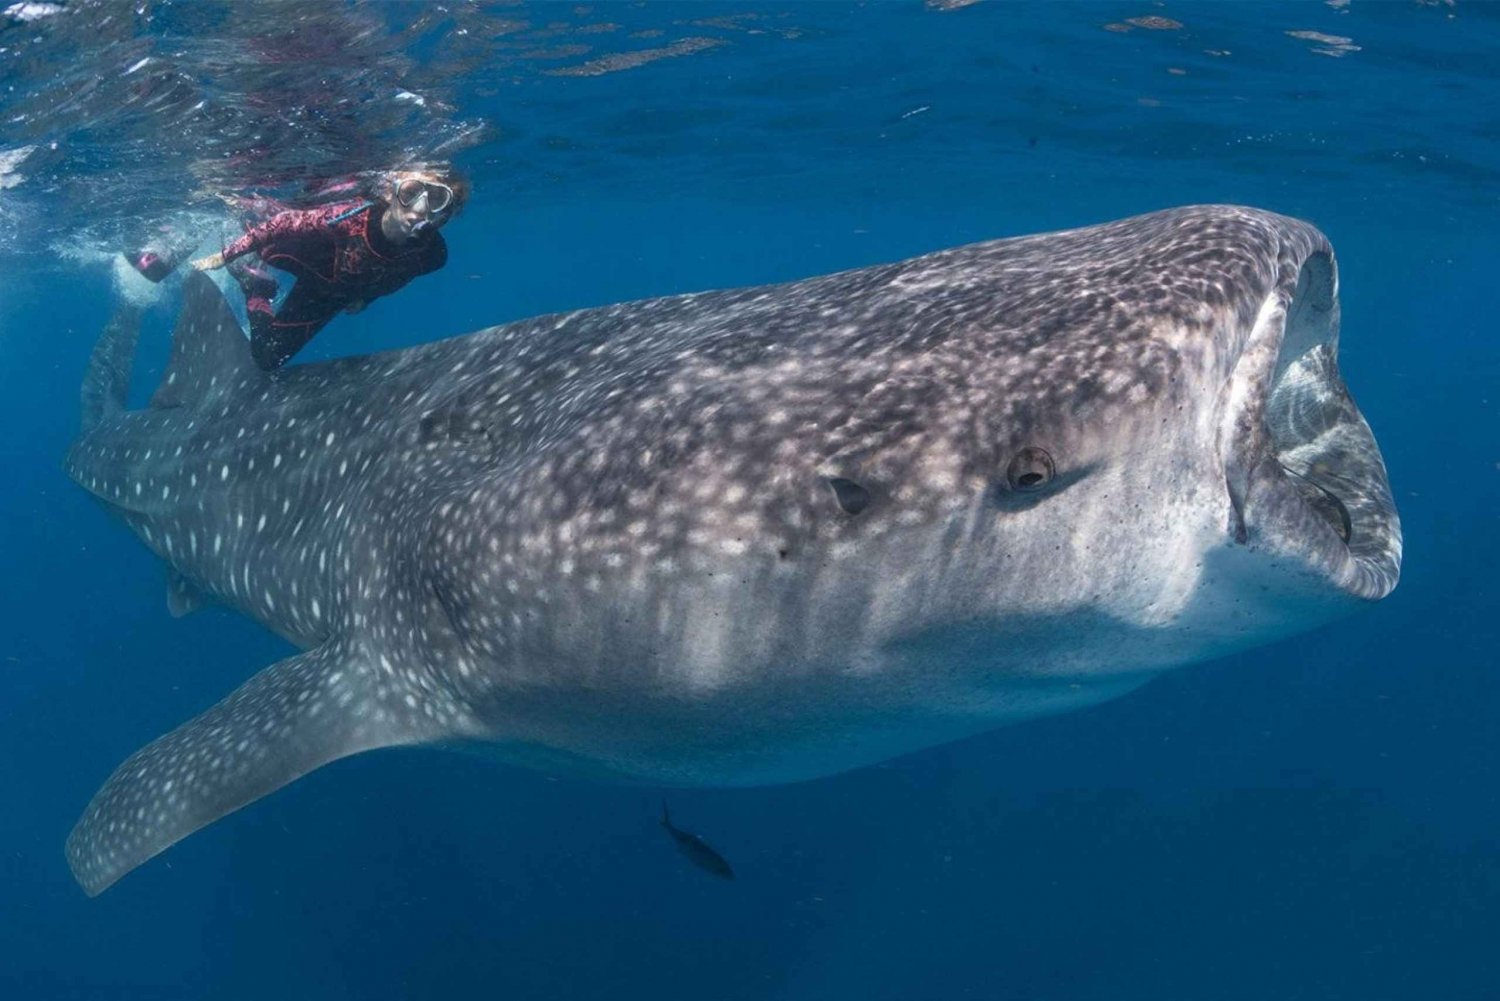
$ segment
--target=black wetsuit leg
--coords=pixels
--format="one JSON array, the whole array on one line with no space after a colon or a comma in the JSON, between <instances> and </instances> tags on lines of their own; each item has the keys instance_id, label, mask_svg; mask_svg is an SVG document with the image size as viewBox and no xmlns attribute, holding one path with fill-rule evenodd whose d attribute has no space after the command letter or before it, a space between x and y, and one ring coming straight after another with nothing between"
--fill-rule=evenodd
<instances>
[{"instance_id":1,"label":"black wetsuit leg","mask_svg":"<svg viewBox=\"0 0 1500 1001\"><path fill-rule=\"evenodd\" d=\"M240 287L249 304L264 300L267 309L279 290L276 280L260 265L249 260L242 258L227 263L226 269Z\"/></svg>"},{"instance_id":2,"label":"black wetsuit leg","mask_svg":"<svg viewBox=\"0 0 1500 1001\"><path fill-rule=\"evenodd\" d=\"M268 371L278 368L300 351L327 323L343 309L345 302L320 294L299 281L274 315L268 310L247 309L250 318L252 355L259 366Z\"/></svg>"}]
</instances>

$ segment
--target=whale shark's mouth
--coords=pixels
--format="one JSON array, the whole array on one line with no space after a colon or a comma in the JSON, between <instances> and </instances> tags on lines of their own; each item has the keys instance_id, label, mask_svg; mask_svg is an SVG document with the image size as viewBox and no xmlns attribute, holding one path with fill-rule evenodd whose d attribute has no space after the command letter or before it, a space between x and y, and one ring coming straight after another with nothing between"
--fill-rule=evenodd
<instances>
[{"instance_id":1,"label":"whale shark's mouth","mask_svg":"<svg viewBox=\"0 0 1500 1001\"><path fill-rule=\"evenodd\" d=\"M1228 436L1225 461L1235 540L1283 559L1292 559L1350 595L1376 600L1393 590L1399 575L1402 534L1378 444L1338 372L1337 359L1339 316L1336 269L1329 253L1314 253L1303 263L1295 290L1279 290L1264 306L1234 373L1223 429Z\"/></svg>"}]
</instances>

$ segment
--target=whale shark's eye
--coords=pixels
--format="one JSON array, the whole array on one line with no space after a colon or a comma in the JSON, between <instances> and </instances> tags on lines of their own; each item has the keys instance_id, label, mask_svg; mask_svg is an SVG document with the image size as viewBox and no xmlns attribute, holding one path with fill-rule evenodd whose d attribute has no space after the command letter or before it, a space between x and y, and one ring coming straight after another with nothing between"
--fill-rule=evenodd
<instances>
[{"instance_id":1,"label":"whale shark's eye","mask_svg":"<svg viewBox=\"0 0 1500 1001\"><path fill-rule=\"evenodd\" d=\"M847 515L857 515L867 507L871 498L869 491L859 484L851 480L839 477L830 477L827 481L834 493L839 506Z\"/></svg>"},{"instance_id":2,"label":"whale shark's eye","mask_svg":"<svg viewBox=\"0 0 1500 1001\"><path fill-rule=\"evenodd\" d=\"M1016 454L1007 468L1007 481L1012 490L1029 491L1040 489L1052 481L1055 475L1055 465L1049 454L1040 448L1026 447Z\"/></svg>"}]
</instances>

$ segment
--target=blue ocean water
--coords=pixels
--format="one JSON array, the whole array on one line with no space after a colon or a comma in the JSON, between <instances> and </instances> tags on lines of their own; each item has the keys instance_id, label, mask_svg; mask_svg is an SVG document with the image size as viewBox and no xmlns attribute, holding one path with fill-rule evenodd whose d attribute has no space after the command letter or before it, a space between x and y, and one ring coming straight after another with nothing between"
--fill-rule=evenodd
<instances>
[{"instance_id":1,"label":"blue ocean water","mask_svg":"<svg viewBox=\"0 0 1500 1001\"><path fill-rule=\"evenodd\" d=\"M0 403L5 639L0 655L0 997L26 999L710 998L715 999L1480 999L1500 997L1500 748L1496 566L1500 566L1500 367L1491 306L1500 241L1500 6L1334 0L1328 3L424 5L27 3L0 12ZM1339 253L1344 317L1340 367L1382 445L1406 534L1404 578L1391 598L1316 633L1166 675L1120 701L970 739L835 778L778 788L672 791L673 816L726 853L740 878L724 885L687 866L656 825L660 789L580 782L434 750L380 752L338 762L196 834L92 901L71 880L62 841L95 788L126 754L210 704L289 648L255 624L218 608L170 619L158 561L63 475L59 462L77 428L77 387L94 337L129 284L110 258L132 227L177 213L213 220L217 191L278 191L408 155L451 156L474 180L474 201L448 230L449 267L331 326L306 353L311 359L412 344L542 312L826 273L984 239L1081 225L1196 201L1248 203L1314 221ZM180 289L168 281L148 313L140 387L160 370Z\"/></svg>"}]
</instances>

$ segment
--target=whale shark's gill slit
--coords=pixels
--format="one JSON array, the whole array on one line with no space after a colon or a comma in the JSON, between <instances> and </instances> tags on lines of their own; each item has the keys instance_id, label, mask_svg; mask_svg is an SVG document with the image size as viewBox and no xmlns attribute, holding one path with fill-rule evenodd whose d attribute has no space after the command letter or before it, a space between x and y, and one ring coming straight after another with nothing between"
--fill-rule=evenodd
<instances>
[{"instance_id":1,"label":"whale shark's gill slit","mask_svg":"<svg viewBox=\"0 0 1500 1001\"><path fill-rule=\"evenodd\" d=\"M866 488L851 480L841 477L828 477L827 482L834 494L839 507L848 515L856 516L867 508L871 499L871 494Z\"/></svg>"}]
</instances>

